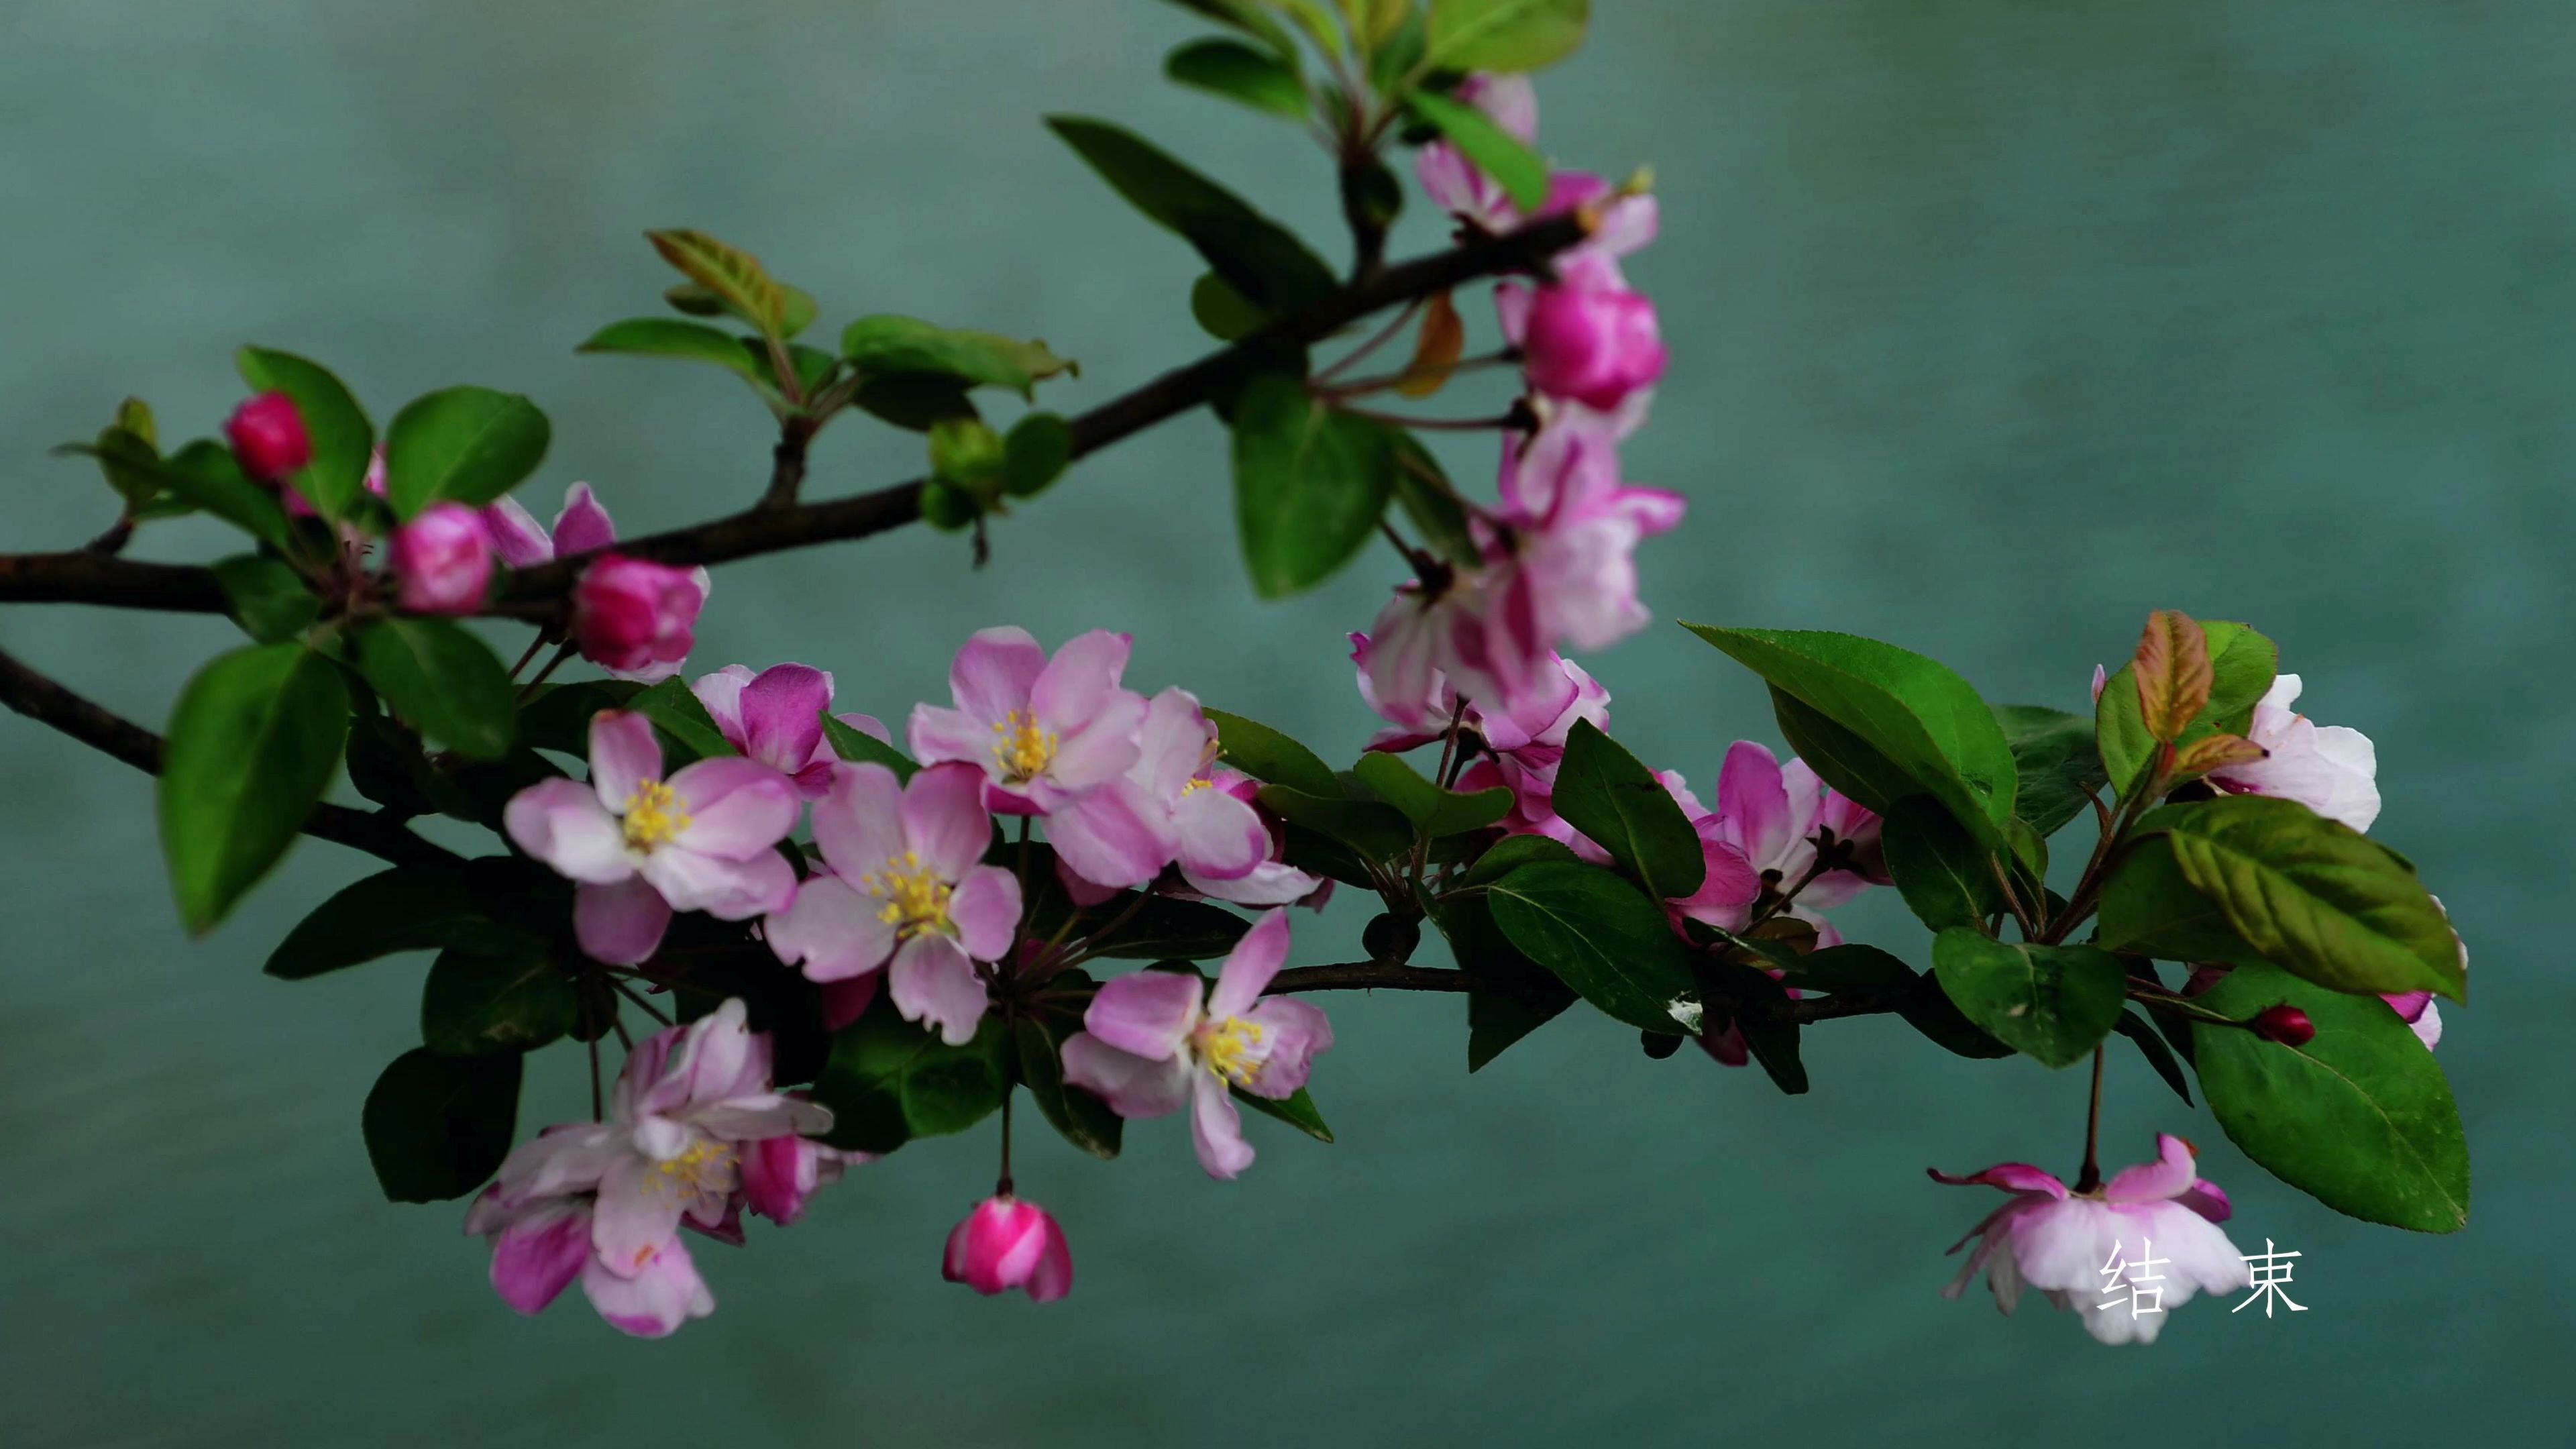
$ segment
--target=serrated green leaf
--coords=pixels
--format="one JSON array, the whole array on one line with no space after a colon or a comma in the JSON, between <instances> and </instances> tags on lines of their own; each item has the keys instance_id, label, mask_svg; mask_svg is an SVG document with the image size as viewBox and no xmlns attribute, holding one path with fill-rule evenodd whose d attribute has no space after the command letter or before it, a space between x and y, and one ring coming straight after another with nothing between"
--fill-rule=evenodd
<instances>
[{"instance_id":1,"label":"serrated green leaf","mask_svg":"<svg viewBox=\"0 0 2576 1449\"><path fill-rule=\"evenodd\" d=\"M1410 851L1413 838L1412 825L1398 809L1381 801L1348 798L1337 791L1333 796L1314 795L1279 784L1266 784L1258 792L1259 803L1290 822L1350 847L1366 860L1382 862L1402 857Z\"/></svg>"},{"instance_id":2,"label":"serrated green leaf","mask_svg":"<svg viewBox=\"0 0 2576 1449\"><path fill-rule=\"evenodd\" d=\"M682 359L711 363L752 379L763 379L767 372L755 361L755 348L745 346L748 339L707 325L664 318L636 318L608 325L579 346L578 351Z\"/></svg>"},{"instance_id":3,"label":"serrated green leaf","mask_svg":"<svg viewBox=\"0 0 2576 1449\"><path fill-rule=\"evenodd\" d=\"M2087 810L2088 804L2107 781L2096 746L2094 723L2081 716L2043 707L1997 705L1993 710L2017 766L2016 814L2043 838L2050 836Z\"/></svg>"},{"instance_id":4,"label":"serrated green leaf","mask_svg":"<svg viewBox=\"0 0 2576 1449\"><path fill-rule=\"evenodd\" d=\"M2082 1060L2109 1034L2120 1017L2126 998L2126 973L2116 958L2099 948L2005 943L1968 928L1956 927L1941 931L1935 940L1935 973L1944 992L1970 1021L2006 1044L2054 1069Z\"/></svg>"},{"instance_id":5,"label":"serrated green leaf","mask_svg":"<svg viewBox=\"0 0 2576 1449\"><path fill-rule=\"evenodd\" d=\"M1261 1114L1289 1124L1317 1141L1330 1144L1336 1139L1315 1106L1307 1089L1302 1087L1285 1099L1268 1098L1230 1086L1231 1097L1239 1104Z\"/></svg>"},{"instance_id":6,"label":"serrated green leaf","mask_svg":"<svg viewBox=\"0 0 2576 1449\"><path fill-rule=\"evenodd\" d=\"M693 759L713 758L738 754L683 678L675 675L636 693L626 707L643 715ZM681 762L672 761L668 767L676 769Z\"/></svg>"},{"instance_id":7,"label":"serrated green leaf","mask_svg":"<svg viewBox=\"0 0 2576 1449\"><path fill-rule=\"evenodd\" d=\"M988 332L946 328L905 316L882 314L857 319L846 328L841 339L841 358L873 375L924 374L952 378L968 384L1003 387L1029 398L1036 381L1075 370L1075 364L1052 353L1042 341L1023 341Z\"/></svg>"},{"instance_id":8,"label":"serrated green leaf","mask_svg":"<svg viewBox=\"0 0 2576 1449\"><path fill-rule=\"evenodd\" d=\"M248 646L217 657L188 681L171 716L157 793L161 837L182 919L193 934L211 930L286 851L337 768L349 721L349 697L335 665L296 642Z\"/></svg>"},{"instance_id":9,"label":"serrated green leaf","mask_svg":"<svg viewBox=\"0 0 2576 1449\"><path fill-rule=\"evenodd\" d=\"M462 866L422 864L396 867L362 879L334 894L303 919L272 952L264 968L267 975L286 980L301 980L401 952L458 948L500 955L531 939L526 931L493 919L487 893Z\"/></svg>"},{"instance_id":10,"label":"serrated green leaf","mask_svg":"<svg viewBox=\"0 0 2576 1449\"><path fill-rule=\"evenodd\" d=\"M1942 805L1925 795L1910 795L1885 814L1881 837L1887 867L1908 907L1935 933L1956 926L1983 931L1985 923L2004 908L1992 857Z\"/></svg>"},{"instance_id":11,"label":"serrated green leaf","mask_svg":"<svg viewBox=\"0 0 2576 1449\"><path fill-rule=\"evenodd\" d=\"M532 938L504 953L447 949L434 962L423 989L421 1028L424 1045L441 1055L465 1057L536 1050L571 1032L579 1020L580 1004L571 978L553 961L546 941Z\"/></svg>"},{"instance_id":12,"label":"serrated green leaf","mask_svg":"<svg viewBox=\"0 0 2576 1449\"><path fill-rule=\"evenodd\" d=\"M550 444L551 426L545 415L526 397L481 387L459 386L427 394L407 405L391 422L385 444L387 497L398 518L408 519L435 500L478 507L504 495L536 471Z\"/></svg>"},{"instance_id":13,"label":"serrated green leaf","mask_svg":"<svg viewBox=\"0 0 2576 1449\"><path fill-rule=\"evenodd\" d=\"M227 611L253 640L268 644L298 638L318 620L322 604L302 577L280 560L267 555L239 554L219 560L211 567L226 598Z\"/></svg>"},{"instance_id":14,"label":"serrated green leaf","mask_svg":"<svg viewBox=\"0 0 2576 1449\"><path fill-rule=\"evenodd\" d=\"M371 623L358 638L358 660L365 679L389 705L431 739L474 759L496 760L508 752L516 739L515 691L507 670L488 645L451 620L396 616Z\"/></svg>"},{"instance_id":15,"label":"serrated green leaf","mask_svg":"<svg viewBox=\"0 0 2576 1449\"><path fill-rule=\"evenodd\" d=\"M1699 1033L1702 1007L1687 952L1672 933L1663 909L1613 872L1587 864L1537 863L1519 867L1487 887L1486 901L1495 923L1513 946L1613 1018L1649 1031Z\"/></svg>"},{"instance_id":16,"label":"serrated green leaf","mask_svg":"<svg viewBox=\"0 0 2576 1449\"><path fill-rule=\"evenodd\" d=\"M877 763L891 769L900 781L908 781L921 768L915 761L891 744L876 739L826 713L822 721L825 736L839 759L857 763Z\"/></svg>"},{"instance_id":17,"label":"serrated green leaf","mask_svg":"<svg viewBox=\"0 0 2576 1449\"><path fill-rule=\"evenodd\" d=\"M2277 668L2277 649L2272 641L2243 624L2204 620L2203 628L2214 679L2209 701L2176 742L2182 748L2216 733L2243 734L2249 726L2253 707L2270 687ZM2107 681L2096 709L2097 746L2107 779L2122 800L2131 796L2142 783L2160 748L2144 721L2133 664L2126 664Z\"/></svg>"},{"instance_id":18,"label":"serrated green leaf","mask_svg":"<svg viewBox=\"0 0 2576 1449\"><path fill-rule=\"evenodd\" d=\"M788 307L785 289L769 275L756 256L691 228L648 231L645 235L664 260L719 299L724 306L763 331L783 338L787 335Z\"/></svg>"},{"instance_id":19,"label":"serrated green leaf","mask_svg":"<svg viewBox=\"0 0 2576 1449\"><path fill-rule=\"evenodd\" d=\"M1704 883L1706 863L1700 837L1672 795L1650 769L1588 721L1577 720L1569 731L1554 790L1553 801L1556 812L1646 885L1648 894L1662 901L1688 897Z\"/></svg>"}]
</instances>

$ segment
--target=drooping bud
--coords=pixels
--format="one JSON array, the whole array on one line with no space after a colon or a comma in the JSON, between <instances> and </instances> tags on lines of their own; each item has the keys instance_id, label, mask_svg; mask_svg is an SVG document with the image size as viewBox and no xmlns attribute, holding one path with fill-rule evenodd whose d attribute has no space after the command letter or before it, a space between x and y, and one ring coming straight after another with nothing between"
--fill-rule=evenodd
<instances>
[{"instance_id":1,"label":"drooping bud","mask_svg":"<svg viewBox=\"0 0 2576 1449\"><path fill-rule=\"evenodd\" d=\"M2255 1015L2250 1024L2252 1030L2264 1039L2293 1047L2303 1046L2314 1039L2316 1030L2309 1016L2302 1009L2280 1002Z\"/></svg>"},{"instance_id":2,"label":"drooping bud","mask_svg":"<svg viewBox=\"0 0 2576 1449\"><path fill-rule=\"evenodd\" d=\"M225 432L239 463L247 476L265 483L278 483L305 467L311 459L311 441L294 401L285 392L271 391L244 402L227 420Z\"/></svg>"},{"instance_id":3,"label":"drooping bud","mask_svg":"<svg viewBox=\"0 0 2576 1449\"><path fill-rule=\"evenodd\" d=\"M2155 740L2173 743L2208 704L2214 677L2204 630L2187 615L2175 610L2157 610L2151 615L2134 656L2134 673L2144 725Z\"/></svg>"},{"instance_id":4,"label":"drooping bud","mask_svg":"<svg viewBox=\"0 0 2576 1449\"><path fill-rule=\"evenodd\" d=\"M476 510L456 502L439 502L394 531L387 558L398 583L398 601L403 609L418 614L468 614L482 606L493 569L493 551L487 531Z\"/></svg>"},{"instance_id":5,"label":"drooping bud","mask_svg":"<svg viewBox=\"0 0 2576 1449\"><path fill-rule=\"evenodd\" d=\"M1531 300L1521 344L1528 381L1541 394L1574 399L1600 411L1612 410L1631 393L1658 380L1667 362L1653 304L1641 294L1617 288L1579 287L1560 284L1540 288Z\"/></svg>"},{"instance_id":6,"label":"drooping bud","mask_svg":"<svg viewBox=\"0 0 2576 1449\"><path fill-rule=\"evenodd\" d=\"M694 645L694 625L704 604L705 589L690 571L611 553L601 555L584 573L574 592L574 634L582 656L611 670L633 673L679 664Z\"/></svg>"},{"instance_id":7,"label":"drooping bud","mask_svg":"<svg viewBox=\"0 0 2576 1449\"><path fill-rule=\"evenodd\" d=\"M949 1281L964 1283L987 1296L1022 1287L1033 1301L1043 1303L1063 1298L1071 1291L1073 1270L1067 1240L1053 1216L1041 1208L1005 1194L986 1199L953 1229L946 1246L942 1275Z\"/></svg>"}]
</instances>

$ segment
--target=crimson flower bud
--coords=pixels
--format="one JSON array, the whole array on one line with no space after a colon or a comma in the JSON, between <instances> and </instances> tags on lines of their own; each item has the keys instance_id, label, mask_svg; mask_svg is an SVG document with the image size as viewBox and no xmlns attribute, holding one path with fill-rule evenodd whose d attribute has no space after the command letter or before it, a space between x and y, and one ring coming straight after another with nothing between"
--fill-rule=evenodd
<instances>
[{"instance_id":1,"label":"crimson flower bud","mask_svg":"<svg viewBox=\"0 0 2576 1449\"><path fill-rule=\"evenodd\" d=\"M1659 379L1667 360L1653 305L1645 296L1625 289L1557 284L1541 288L1532 299L1521 344L1529 383L1542 394L1573 399L1601 411L1613 410L1628 394Z\"/></svg>"},{"instance_id":2,"label":"crimson flower bud","mask_svg":"<svg viewBox=\"0 0 2576 1449\"><path fill-rule=\"evenodd\" d=\"M261 482L278 483L306 466L312 456L310 438L293 400L285 392L271 391L244 402L227 420L225 433L246 475Z\"/></svg>"},{"instance_id":3,"label":"crimson flower bud","mask_svg":"<svg viewBox=\"0 0 2576 1449\"><path fill-rule=\"evenodd\" d=\"M1034 1302L1051 1302L1067 1295L1072 1285L1072 1265L1067 1240L1053 1216L1042 1209L1005 1194L986 1199L953 1229L946 1246L943 1275L948 1281L961 1282L988 1296L1023 1287Z\"/></svg>"},{"instance_id":4,"label":"crimson flower bud","mask_svg":"<svg viewBox=\"0 0 2576 1449\"><path fill-rule=\"evenodd\" d=\"M434 504L394 532L389 548L389 563L398 583L398 602L406 611L424 614L467 614L482 606L493 568L493 553L488 533L476 510L452 501Z\"/></svg>"},{"instance_id":5,"label":"crimson flower bud","mask_svg":"<svg viewBox=\"0 0 2576 1449\"><path fill-rule=\"evenodd\" d=\"M694 626L705 601L705 586L694 572L607 552L590 565L576 587L574 599L574 635L582 656L608 669L631 673L678 665L694 645Z\"/></svg>"},{"instance_id":6,"label":"crimson flower bud","mask_svg":"<svg viewBox=\"0 0 2576 1449\"><path fill-rule=\"evenodd\" d=\"M2265 1039L2293 1047L2303 1046L2314 1039L2316 1030L2309 1016L2301 1009L2282 1002L2266 1008L2252 1019L2251 1026L2254 1032Z\"/></svg>"}]
</instances>

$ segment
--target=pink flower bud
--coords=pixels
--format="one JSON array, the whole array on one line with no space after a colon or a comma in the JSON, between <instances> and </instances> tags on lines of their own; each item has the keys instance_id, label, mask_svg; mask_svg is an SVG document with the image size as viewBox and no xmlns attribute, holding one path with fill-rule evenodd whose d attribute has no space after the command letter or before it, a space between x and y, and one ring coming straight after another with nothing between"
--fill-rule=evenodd
<instances>
[{"instance_id":1,"label":"pink flower bud","mask_svg":"<svg viewBox=\"0 0 2576 1449\"><path fill-rule=\"evenodd\" d=\"M436 503L396 530L389 547L389 564L398 582L398 599L402 609L419 614L468 614L482 606L493 569L493 556L489 537L475 509L453 502Z\"/></svg>"},{"instance_id":2,"label":"pink flower bud","mask_svg":"<svg viewBox=\"0 0 2576 1449\"><path fill-rule=\"evenodd\" d=\"M286 393L273 391L256 396L239 406L225 424L227 437L245 474L258 481L276 484L306 466L312 456L310 439L295 404Z\"/></svg>"},{"instance_id":3,"label":"pink flower bud","mask_svg":"<svg viewBox=\"0 0 2576 1449\"><path fill-rule=\"evenodd\" d=\"M1625 289L1556 285L1541 288L1530 301L1522 343L1528 380L1539 393L1570 398L1602 411L1614 409L1629 393L1655 382L1665 368L1668 353L1661 343L1654 305L1642 295Z\"/></svg>"},{"instance_id":4,"label":"pink flower bud","mask_svg":"<svg viewBox=\"0 0 2576 1449\"><path fill-rule=\"evenodd\" d=\"M677 665L694 646L693 628L704 602L705 588L690 571L610 553L601 555L584 573L575 590L575 636L583 657L614 671L636 672Z\"/></svg>"},{"instance_id":5,"label":"pink flower bud","mask_svg":"<svg viewBox=\"0 0 2576 1449\"><path fill-rule=\"evenodd\" d=\"M2266 1008L2252 1019L2251 1027L2258 1036L2291 1047L2303 1046L2314 1039L2316 1030L2309 1016L2300 1008L2283 1003Z\"/></svg>"},{"instance_id":6,"label":"pink flower bud","mask_svg":"<svg viewBox=\"0 0 2576 1449\"><path fill-rule=\"evenodd\" d=\"M1053 1216L1037 1206L1001 1194L982 1202L952 1232L945 1247L944 1278L964 1283L989 1297L1015 1287L1024 1288L1033 1301L1044 1303L1065 1297L1072 1285L1072 1266L1067 1240Z\"/></svg>"}]
</instances>

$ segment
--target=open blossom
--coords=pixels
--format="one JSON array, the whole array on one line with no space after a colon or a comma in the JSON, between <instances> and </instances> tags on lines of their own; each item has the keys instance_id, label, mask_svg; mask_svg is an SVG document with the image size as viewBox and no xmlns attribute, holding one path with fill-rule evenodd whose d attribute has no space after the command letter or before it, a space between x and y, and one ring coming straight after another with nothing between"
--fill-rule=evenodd
<instances>
[{"instance_id":1,"label":"open blossom","mask_svg":"<svg viewBox=\"0 0 2576 1449\"><path fill-rule=\"evenodd\" d=\"M226 437L244 473L257 482L278 483L307 466L311 457L310 438L293 399L282 391L271 391L242 402L225 424Z\"/></svg>"},{"instance_id":2,"label":"open blossom","mask_svg":"<svg viewBox=\"0 0 2576 1449\"><path fill-rule=\"evenodd\" d=\"M1489 231L1504 231L1520 221L1519 211L1502 186L1474 165L1458 148L1444 139L1425 145L1417 155L1416 174L1423 191L1435 204ZM1535 140L1538 122L1536 90L1526 75L1480 72L1466 78L1451 92L1454 99L1475 106L1507 133L1526 143Z\"/></svg>"},{"instance_id":3,"label":"open blossom","mask_svg":"<svg viewBox=\"0 0 2576 1449\"><path fill-rule=\"evenodd\" d=\"M1285 863L1286 838L1284 822L1257 804L1259 782L1239 772L1219 765L1207 773L1208 788L1238 800L1252 810L1263 829L1264 853L1251 869L1238 877L1220 878L1198 874L1184 861L1180 869L1184 882L1197 894L1249 907L1305 905L1321 911L1331 895L1333 882Z\"/></svg>"},{"instance_id":4,"label":"open blossom","mask_svg":"<svg viewBox=\"0 0 2576 1449\"><path fill-rule=\"evenodd\" d=\"M2195 1174L2193 1147L2178 1135L2158 1134L2158 1160L2125 1169L2093 1193L2075 1194L2053 1175L2026 1164L2003 1164L1963 1178L1929 1170L1934 1180L1953 1185L1985 1184L2014 1194L1949 1250L1954 1253L1974 1238L1979 1243L1944 1294L1954 1300L1982 1269L2001 1312L2012 1313L2025 1286L2039 1289L2054 1306L2075 1311L2094 1338L2104 1343L2153 1342L2168 1313L2133 1311L2132 1294L2146 1281L2153 1305L2169 1312L2200 1292L2227 1293L2250 1286L2247 1263L2219 1227L2233 1212L2225 1192Z\"/></svg>"},{"instance_id":5,"label":"open blossom","mask_svg":"<svg viewBox=\"0 0 2576 1449\"><path fill-rule=\"evenodd\" d=\"M1781 765L1771 750L1755 741L1738 741L1730 747L1721 769L1713 827L1717 839L1735 847L1769 887L1786 892L1800 885L1795 906L1804 913L1821 912L1848 901L1873 884L1889 884L1880 847L1881 818L1828 786L1800 759ZM1822 845L1848 847L1842 863L1807 881Z\"/></svg>"},{"instance_id":6,"label":"open blossom","mask_svg":"<svg viewBox=\"0 0 2576 1449\"><path fill-rule=\"evenodd\" d=\"M619 1076L611 1121L557 1126L515 1149L467 1216L467 1232L494 1240L493 1283L501 1297L523 1313L536 1313L578 1277L603 1317L624 1332L655 1338L713 1310L713 1301L678 1234L683 1224L724 1240L739 1241L738 1215L746 1152L830 1130L831 1114L820 1106L772 1089L770 1040L749 1030L743 1002L729 999L716 1013L666 1030L634 1048Z\"/></svg>"},{"instance_id":7,"label":"open blossom","mask_svg":"<svg viewBox=\"0 0 2576 1449\"><path fill-rule=\"evenodd\" d=\"M1516 700L1498 702L1490 709L1483 701L1467 700L1462 713L1457 692L1437 665L1384 658L1377 653L1369 634L1349 633L1360 695L1369 708L1392 725L1370 740L1369 749L1403 753L1438 739L1453 715L1496 752L1560 751L1575 721L1582 720L1607 728L1609 693L1586 670L1559 655L1538 671L1537 681ZM1383 666L1387 683L1406 692L1381 691L1378 674Z\"/></svg>"},{"instance_id":8,"label":"open blossom","mask_svg":"<svg viewBox=\"0 0 2576 1449\"><path fill-rule=\"evenodd\" d=\"M1147 701L1119 684L1131 649L1128 636L1097 629L1075 637L1050 658L1027 631L1006 625L976 632L953 660L950 681L956 708L916 705L908 727L912 754L926 765L947 760L972 764L986 777L985 803L996 812L1045 817L1049 842L1066 866L1085 880L1111 887L1141 886L1173 858L1162 812L1129 775L1141 755L1137 736L1147 713Z\"/></svg>"},{"instance_id":9,"label":"open blossom","mask_svg":"<svg viewBox=\"0 0 2576 1449\"><path fill-rule=\"evenodd\" d=\"M644 716L613 709L594 716L590 738L591 780L586 784L558 778L532 785L509 801L503 818L508 835L523 850L580 884L575 897L575 931L584 951L601 962L623 965L646 961L658 947L674 910L699 910L724 920L742 920L785 908L797 887L794 870L775 847L794 827L800 806L787 779L756 761L733 757L700 760L663 779L661 748Z\"/></svg>"},{"instance_id":10,"label":"open blossom","mask_svg":"<svg viewBox=\"0 0 2576 1449\"><path fill-rule=\"evenodd\" d=\"M2375 781L2375 748L2367 736L2349 727L2317 725L2292 709L2303 687L2300 675L2282 673L2255 707L2247 737L2268 752L2265 758L2213 772L2207 782L2228 792L2271 796L2298 801L2325 817L2365 832L2380 813L2381 801Z\"/></svg>"},{"instance_id":11,"label":"open blossom","mask_svg":"<svg viewBox=\"0 0 2576 1449\"><path fill-rule=\"evenodd\" d=\"M1100 1095L1122 1119L1154 1118L1192 1106L1195 1153L1212 1177L1231 1179L1254 1161L1255 1151L1244 1139L1230 1088L1275 1100L1291 1096L1307 1082L1313 1056L1333 1046L1332 1029L1322 1011L1302 1001L1261 996L1285 961L1290 932L1284 909L1265 912L1229 954L1211 990L1192 974L1148 970L1104 982L1085 1013L1085 1031L1069 1039L1062 1048L1065 1080Z\"/></svg>"},{"instance_id":12,"label":"open blossom","mask_svg":"<svg viewBox=\"0 0 2576 1449\"><path fill-rule=\"evenodd\" d=\"M424 614L467 614L482 606L493 569L492 549L484 526L475 509L451 501L432 505L394 531L388 550L388 564L396 580L398 603L407 611Z\"/></svg>"},{"instance_id":13,"label":"open blossom","mask_svg":"<svg viewBox=\"0 0 2576 1449\"><path fill-rule=\"evenodd\" d=\"M745 755L792 778L804 799L818 799L830 785L833 765L839 758L825 737L821 717L829 708L835 688L831 673L787 662L756 673L744 665L731 665L696 680L690 687L728 742ZM891 743L883 723L866 714L847 713L836 716L838 721L880 741Z\"/></svg>"},{"instance_id":14,"label":"open blossom","mask_svg":"<svg viewBox=\"0 0 2576 1449\"><path fill-rule=\"evenodd\" d=\"M975 963L1000 960L1008 951L1023 909L1020 883L1009 871L981 863L992 830L979 771L957 763L929 766L903 785L885 765L835 764L831 786L813 810L814 837L831 871L813 875L765 922L764 933L778 958L818 982L838 982L886 967L893 1000L905 1019L934 1023L952 1046L971 1041L988 1005L988 992Z\"/></svg>"},{"instance_id":15,"label":"open blossom","mask_svg":"<svg viewBox=\"0 0 2576 1449\"><path fill-rule=\"evenodd\" d=\"M983 1201L952 1230L944 1252L943 1275L947 1281L964 1283L987 1297L1021 1287L1035 1303L1058 1301L1071 1291L1073 1270L1068 1241L1054 1217L1043 1209L1005 1193Z\"/></svg>"}]
</instances>

